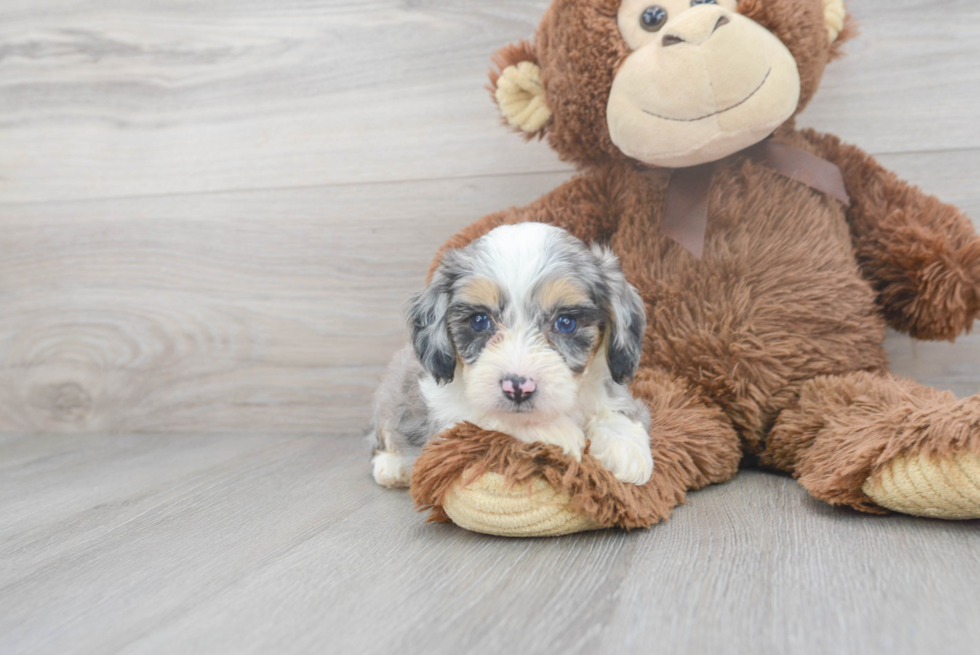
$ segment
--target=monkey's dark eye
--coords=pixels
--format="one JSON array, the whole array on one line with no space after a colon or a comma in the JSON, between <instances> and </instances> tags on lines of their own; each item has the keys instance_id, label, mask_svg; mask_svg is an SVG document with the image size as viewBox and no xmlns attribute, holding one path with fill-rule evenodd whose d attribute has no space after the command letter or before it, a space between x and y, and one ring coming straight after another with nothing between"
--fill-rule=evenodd
<instances>
[{"instance_id":1,"label":"monkey's dark eye","mask_svg":"<svg viewBox=\"0 0 980 655\"><path fill-rule=\"evenodd\" d=\"M691 7L704 4L717 4L717 0L691 0Z\"/></svg>"},{"instance_id":2,"label":"monkey's dark eye","mask_svg":"<svg viewBox=\"0 0 980 655\"><path fill-rule=\"evenodd\" d=\"M555 330L564 334L570 334L574 332L577 326L576 320L572 317L563 315L558 317L555 323Z\"/></svg>"},{"instance_id":3,"label":"monkey's dark eye","mask_svg":"<svg viewBox=\"0 0 980 655\"><path fill-rule=\"evenodd\" d=\"M641 27L648 32L656 32L660 30L667 21L668 17L668 13L663 7L657 6L651 6L644 10L641 16L640 21Z\"/></svg>"},{"instance_id":4,"label":"monkey's dark eye","mask_svg":"<svg viewBox=\"0 0 980 655\"><path fill-rule=\"evenodd\" d=\"M490 329L491 325L490 318L484 314L477 314L470 319L470 323L473 330L478 333L484 332Z\"/></svg>"}]
</instances>

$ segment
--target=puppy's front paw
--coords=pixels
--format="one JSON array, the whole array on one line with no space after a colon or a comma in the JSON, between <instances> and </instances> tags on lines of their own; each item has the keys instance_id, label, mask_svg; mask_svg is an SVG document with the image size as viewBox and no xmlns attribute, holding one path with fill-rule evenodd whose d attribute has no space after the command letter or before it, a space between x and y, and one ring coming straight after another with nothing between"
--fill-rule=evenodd
<instances>
[{"instance_id":1,"label":"puppy's front paw","mask_svg":"<svg viewBox=\"0 0 980 655\"><path fill-rule=\"evenodd\" d=\"M372 459L373 477L378 484L389 488L405 488L409 486L411 475L411 460L394 452L386 451L377 451Z\"/></svg>"},{"instance_id":2,"label":"puppy's front paw","mask_svg":"<svg viewBox=\"0 0 980 655\"><path fill-rule=\"evenodd\" d=\"M654 464L650 448L649 436L641 425L621 415L597 422L590 431L591 453L621 481L639 485L645 484L652 475Z\"/></svg>"}]
</instances>

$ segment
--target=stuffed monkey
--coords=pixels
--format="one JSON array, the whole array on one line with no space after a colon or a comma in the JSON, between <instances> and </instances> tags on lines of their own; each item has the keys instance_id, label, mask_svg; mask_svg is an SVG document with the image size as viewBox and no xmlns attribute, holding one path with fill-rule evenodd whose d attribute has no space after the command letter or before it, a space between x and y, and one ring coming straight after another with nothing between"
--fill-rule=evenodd
<instances>
[{"instance_id":1,"label":"stuffed monkey","mask_svg":"<svg viewBox=\"0 0 980 655\"><path fill-rule=\"evenodd\" d=\"M956 209L901 180L864 152L830 135L794 128L794 118L816 94L824 70L853 32L841 0L554 0L533 40L501 49L490 81L506 122L529 138L544 138L563 160L576 164L580 174L532 204L486 216L451 238L444 248L461 247L499 225L527 221L555 224L588 242L609 244L645 303L648 318L642 361L630 390L650 407L654 474L643 487L621 483L586 453L579 462L550 447L463 425L432 440L415 466L411 490L419 505L470 529L504 535L558 534L603 527L645 528L667 517L688 491L732 478L746 455L772 469L790 473L817 499L871 513L891 511L950 519L980 517L980 396L962 399L889 374L883 343L887 326L921 339L953 339L970 328L980 309L980 241L970 220Z\"/></svg>"}]
</instances>

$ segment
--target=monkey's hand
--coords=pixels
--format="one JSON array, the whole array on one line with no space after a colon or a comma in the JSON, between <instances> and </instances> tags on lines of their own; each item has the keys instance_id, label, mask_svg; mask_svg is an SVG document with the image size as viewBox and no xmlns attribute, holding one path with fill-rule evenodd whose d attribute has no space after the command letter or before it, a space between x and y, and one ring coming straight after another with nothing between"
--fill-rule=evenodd
<instances>
[{"instance_id":1,"label":"monkey's hand","mask_svg":"<svg viewBox=\"0 0 980 655\"><path fill-rule=\"evenodd\" d=\"M980 241L973 224L959 209L925 193L884 168L870 155L831 136L805 130L801 134L821 156L835 163L841 170L852 202L847 217L857 261L866 279L874 286L882 313L892 327L920 339L951 340L969 329L980 313Z\"/></svg>"}]
</instances>

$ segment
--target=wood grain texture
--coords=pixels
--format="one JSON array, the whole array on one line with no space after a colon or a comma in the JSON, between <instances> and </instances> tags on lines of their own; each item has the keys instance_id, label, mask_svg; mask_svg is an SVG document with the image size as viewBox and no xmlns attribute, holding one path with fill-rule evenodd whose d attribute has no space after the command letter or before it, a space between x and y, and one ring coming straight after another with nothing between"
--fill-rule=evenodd
<instances>
[{"instance_id":1,"label":"wood grain texture","mask_svg":"<svg viewBox=\"0 0 980 655\"><path fill-rule=\"evenodd\" d=\"M0 433L176 433L272 431L339 435L359 432L367 424L369 396L385 361L404 339L401 304L419 286L434 249L448 234L487 212L532 201L572 175L542 143L525 144L502 127L483 87L488 55L495 47L530 34L546 2L265 2L149 3L48 0L0 5L0 332ZM980 218L980 131L974 119L980 76L976 67L979 4L944 1L941 13L925 2L869 0L854 5L865 32L829 70L821 93L800 122L838 133L880 155L886 166ZM955 344L916 344L894 334L888 345L899 372L967 396L980 390L980 341L971 336Z\"/></svg>"},{"instance_id":2,"label":"wood grain texture","mask_svg":"<svg viewBox=\"0 0 980 655\"><path fill-rule=\"evenodd\" d=\"M467 0L317 0L269 0L156 3L126 1L16 0L0 6L0 202L23 202L441 178L566 169L545 146L527 147L498 127L499 120L483 88L490 54L503 44L531 36L548 0L506 0L480 4ZM875 153L980 148L973 105L980 83L980 44L975 31L980 9L973 0L945 0L940 7L924 0L854 0L852 10L864 26L864 36L847 48L850 56L834 66L804 121L859 143Z\"/></svg>"},{"instance_id":3,"label":"wood grain texture","mask_svg":"<svg viewBox=\"0 0 980 655\"><path fill-rule=\"evenodd\" d=\"M814 502L790 478L744 471L734 481L693 494L668 522L643 533L608 531L554 539L510 540L480 536L448 525L425 525L405 492L384 490L369 480L365 444L346 438L194 435L162 437L5 437L0 449L0 652L10 655L45 653L365 653L706 653L975 653L980 634L978 523L860 515Z\"/></svg>"},{"instance_id":4,"label":"wood grain texture","mask_svg":"<svg viewBox=\"0 0 980 655\"><path fill-rule=\"evenodd\" d=\"M316 431L337 435L361 432L368 422L370 397L385 362L406 339L402 311L405 299L421 285L435 246L474 217L504 206L529 202L565 178L566 174L533 175L167 197L6 206L0 240L0 354L0 431L13 433L102 432L186 433L273 430L289 434ZM898 334L888 343L898 372L967 396L980 390L980 340L974 335L952 344L915 343ZM927 187L948 187L956 203L980 217L980 195L968 191L959 171L980 170L980 152L945 155L955 166L937 167L935 155L891 155L886 162Z\"/></svg>"},{"instance_id":5,"label":"wood grain texture","mask_svg":"<svg viewBox=\"0 0 980 655\"><path fill-rule=\"evenodd\" d=\"M369 478L366 445L353 437L367 424L369 396L386 360L405 338L400 305L419 286L433 251L449 233L490 211L532 201L572 174L542 143L526 144L503 129L482 85L491 51L531 34L548 0L207 0L7 0L0 4L0 653L498 653L975 653L980 642L980 547L976 522L946 523L902 517L871 518L817 504L788 478L751 472L696 494L665 524L643 533L602 532L552 540L509 541L421 523L406 494L378 489ZM828 72L821 92L800 121L862 145L907 178L980 218L980 133L975 108L980 100L980 5L973 0L852 0L864 34ZM888 345L896 371L964 396L980 391L980 336L929 344L891 334Z\"/></svg>"},{"instance_id":6,"label":"wood grain texture","mask_svg":"<svg viewBox=\"0 0 980 655\"><path fill-rule=\"evenodd\" d=\"M366 427L370 395L383 366L406 337L402 312L405 299L421 285L436 245L471 219L507 203L528 203L562 178L549 174L519 178L503 177L135 199L6 207L0 241L0 298L0 350L6 363L0 371L0 432L179 432L267 430L350 434Z\"/></svg>"}]
</instances>

